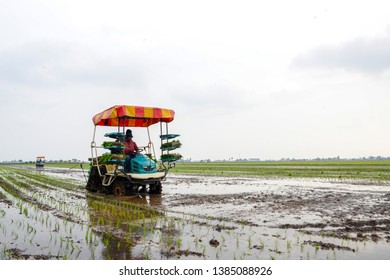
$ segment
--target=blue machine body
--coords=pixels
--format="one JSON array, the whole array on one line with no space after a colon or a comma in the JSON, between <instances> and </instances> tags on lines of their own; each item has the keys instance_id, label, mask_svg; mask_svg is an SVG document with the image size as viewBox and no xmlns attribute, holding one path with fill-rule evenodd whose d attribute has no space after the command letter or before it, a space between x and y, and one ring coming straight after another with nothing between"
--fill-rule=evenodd
<instances>
[{"instance_id":1,"label":"blue machine body","mask_svg":"<svg viewBox=\"0 0 390 280\"><path fill-rule=\"evenodd\" d=\"M155 173L157 172L156 163L144 154L138 154L136 157L131 160L131 173L142 174L148 174Z\"/></svg>"}]
</instances>

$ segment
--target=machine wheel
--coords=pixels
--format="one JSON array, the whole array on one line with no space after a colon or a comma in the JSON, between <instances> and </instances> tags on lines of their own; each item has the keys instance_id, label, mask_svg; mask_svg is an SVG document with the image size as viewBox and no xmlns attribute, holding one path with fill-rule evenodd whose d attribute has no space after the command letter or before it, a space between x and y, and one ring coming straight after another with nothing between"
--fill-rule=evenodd
<instances>
[{"instance_id":1,"label":"machine wheel","mask_svg":"<svg viewBox=\"0 0 390 280\"><path fill-rule=\"evenodd\" d=\"M92 166L92 168L91 168L88 180L86 187L87 190L93 192L102 191L102 180L100 176L98 171L97 166ZM105 168L103 167L101 167L101 173L104 174L105 172Z\"/></svg>"},{"instance_id":2,"label":"machine wheel","mask_svg":"<svg viewBox=\"0 0 390 280\"><path fill-rule=\"evenodd\" d=\"M149 189L149 193L152 194L161 194L162 190L162 185L160 181L157 182L153 184L150 184Z\"/></svg>"},{"instance_id":3,"label":"machine wheel","mask_svg":"<svg viewBox=\"0 0 390 280\"><path fill-rule=\"evenodd\" d=\"M124 180L115 180L112 184L111 189L112 187L112 194L116 196L122 196L126 195L126 190L125 185L123 181Z\"/></svg>"}]
</instances>

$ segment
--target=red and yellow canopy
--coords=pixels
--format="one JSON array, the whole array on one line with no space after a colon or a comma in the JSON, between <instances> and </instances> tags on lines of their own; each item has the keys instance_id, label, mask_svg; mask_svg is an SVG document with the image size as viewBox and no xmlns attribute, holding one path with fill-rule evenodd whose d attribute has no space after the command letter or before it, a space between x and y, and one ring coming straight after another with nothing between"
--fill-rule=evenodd
<instances>
[{"instance_id":1,"label":"red and yellow canopy","mask_svg":"<svg viewBox=\"0 0 390 280\"><path fill-rule=\"evenodd\" d=\"M96 114L93 118L93 123L97 126L113 126L136 127L147 127L156 123L161 122L169 122L173 121L175 113L173 110L160 108L151 107L147 107L127 105L116 105L112 107L107 109L100 113Z\"/></svg>"}]
</instances>

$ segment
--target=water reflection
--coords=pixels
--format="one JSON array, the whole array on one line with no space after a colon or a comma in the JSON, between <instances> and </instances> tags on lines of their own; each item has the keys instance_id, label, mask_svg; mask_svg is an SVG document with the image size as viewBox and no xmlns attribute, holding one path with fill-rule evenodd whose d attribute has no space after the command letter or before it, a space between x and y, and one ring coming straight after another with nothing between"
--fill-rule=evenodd
<instances>
[{"instance_id":1,"label":"water reflection","mask_svg":"<svg viewBox=\"0 0 390 280\"><path fill-rule=\"evenodd\" d=\"M161 195L138 194L133 196L117 197L113 196L87 195L86 199L87 203L90 227L101 235L105 246L103 254L107 259L143 259L148 258L148 253L144 253L147 246L144 242L154 238L156 228L160 220L164 217L164 213L153 208L154 205L161 205Z\"/></svg>"}]
</instances>

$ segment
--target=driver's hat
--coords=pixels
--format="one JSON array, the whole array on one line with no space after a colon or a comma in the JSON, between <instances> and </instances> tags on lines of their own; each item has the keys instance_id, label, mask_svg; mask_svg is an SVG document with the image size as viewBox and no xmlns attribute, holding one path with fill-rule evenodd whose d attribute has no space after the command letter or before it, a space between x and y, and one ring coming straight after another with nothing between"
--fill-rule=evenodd
<instances>
[{"instance_id":1,"label":"driver's hat","mask_svg":"<svg viewBox=\"0 0 390 280\"><path fill-rule=\"evenodd\" d=\"M126 137L130 137L133 138L132 131L129 129L127 129L126 132Z\"/></svg>"}]
</instances>

